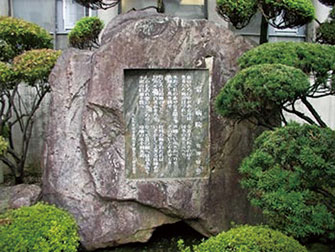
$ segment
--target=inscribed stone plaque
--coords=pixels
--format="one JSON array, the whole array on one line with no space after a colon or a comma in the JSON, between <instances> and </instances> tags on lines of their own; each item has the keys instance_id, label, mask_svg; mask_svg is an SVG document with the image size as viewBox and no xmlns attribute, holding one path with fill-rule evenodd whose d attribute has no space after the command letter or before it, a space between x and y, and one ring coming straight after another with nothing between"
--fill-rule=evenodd
<instances>
[{"instance_id":1,"label":"inscribed stone plaque","mask_svg":"<svg viewBox=\"0 0 335 252\"><path fill-rule=\"evenodd\" d=\"M124 109L126 124L125 146L126 168L127 178L134 179L163 178L189 178L204 177L208 174L209 162L209 71L204 69L196 70L163 70L138 69L124 71Z\"/></svg>"}]
</instances>

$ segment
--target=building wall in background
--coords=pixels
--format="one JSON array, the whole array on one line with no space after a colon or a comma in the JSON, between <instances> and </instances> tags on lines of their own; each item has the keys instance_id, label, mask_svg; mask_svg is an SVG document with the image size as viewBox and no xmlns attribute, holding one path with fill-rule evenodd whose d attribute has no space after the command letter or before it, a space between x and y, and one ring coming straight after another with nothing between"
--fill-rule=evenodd
<instances>
[{"instance_id":1,"label":"building wall in background","mask_svg":"<svg viewBox=\"0 0 335 252\"><path fill-rule=\"evenodd\" d=\"M53 32L54 28L55 14L54 16L55 6L55 2L51 0L12 0L12 12L14 17L22 18L23 19L37 24L49 31Z\"/></svg>"},{"instance_id":2,"label":"building wall in background","mask_svg":"<svg viewBox=\"0 0 335 252\"><path fill-rule=\"evenodd\" d=\"M45 28L54 36L55 48L60 49L64 49L68 47L67 35L70 30L65 23L64 6L64 1L71 3L73 0L11 0L12 10L12 16L22 18L28 21L34 22ZM38 166L41 159L43 149L45 129L48 118L49 97L46 97L43 105L38 113L32 139L29 158L28 165ZM258 42L260 22L260 15L255 16L247 27L238 31L233 28L216 13L216 1L212 0L199 0L207 4L205 10L203 10L208 20L212 21L224 27L230 28L235 32ZM280 31L270 27L269 30L269 40L273 42L283 40L287 40L302 41L307 40L311 41L315 33L316 22L313 22L312 24L294 31L295 30ZM334 115L335 101L334 97L322 99L313 102L324 119L328 123L335 129L335 119ZM86 10L81 13L81 6L77 6L77 12L72 13L72 17L79 18L85 15L96 15L107 25L111 20L118 15L122 8L117 7L106 10L99 10L94 12ZM319 21L324 21L328 15L330 9L321 4L317 0L313 0L316 7L316 15ZM0 0L0 14L5 16L9 14L8 0ZM25 91L27 99L32 95L30 90ZM132 0L140 6L143 6L143 1ZM293 116L289 118L295 119ZM128 9L130 4L128 2Z\"/></svg>"},{"instance_id":3,"label":"building wall in background","mask_svg":"<svg viewBox=\"0 0 335 252\"><path fill-rule=\"evenodd\" d=\"M319 99L310 99L309 101L313 104L314 108L318 111L322 119L333 129L335 129L335 96L326 97ZM318 0L313 0L314 4L316 8L316 17L320 22L324 22L327 18L331 8L327 7L319 2ZM314 20L309 26L309 32L308 36L312 39L315 35L315 31L318 25ZM304 122L296 116L290 114L286 116L288 120L298 121L299 122ZM301 102L297 105L297 109L301 109L307 114L312 117L312 116Z\"/></svg>"},{"instance_id":4,"label":"building wall in background","mask_svg":"<svg viewBox=\"0 0 335 252\"><path fill-rule=\"evenodd\" d=\"M0 0L0 16L7 16L8 14L8 1L2 0Z\"/></svg>"},{"instance_id":5,"label":"building wall in background","mask_svg":"<svg viewBox=\"0 0 335 252\"><path fill-rule=\"evenodd\" d=\"M129 10L133 7L140 8L150 5L155 5L156 0L123 0L123 7L116 7L107 10L91 11L80 11L85 8L79 5L70 0L11 0L12 4L12 15L38 24L45 28L52 33L56 33L55 40L56 48L61 49L67 48L67 39L65 35L70 31L67 26L64 20L64 10L65 12L64 3L77 5L76 9L78 10L74 16L78 19L85 15L94 15L100 17L106 24L121 11ZM167 7L168 14L193 17L187 14L190 8L196 12L196 17L206 16L208 20L215 22L225 27L228 27L238 34L242 35L258 42L260 22L261 19L259 14L254 17L248 26L240 30L236 30L219 16L216 11L216 1L212 0L192 0L198 4L190 5L191 0L183 0L185 5L183 5L181 11L177 11L176 6L179 6L175 0L169 0ZM312 39L315 33L316 21L310 25L297 29L293 29L279 30L269 26L269 41L272 42L284 40L303 41ZM327 16L330 9L323 5L317 0L314 0L317 18L322 22ZM8 0L0 0L0 15L8 15ZM205 7L199 4L206 4Z\"/></svg>"}]
</instances>

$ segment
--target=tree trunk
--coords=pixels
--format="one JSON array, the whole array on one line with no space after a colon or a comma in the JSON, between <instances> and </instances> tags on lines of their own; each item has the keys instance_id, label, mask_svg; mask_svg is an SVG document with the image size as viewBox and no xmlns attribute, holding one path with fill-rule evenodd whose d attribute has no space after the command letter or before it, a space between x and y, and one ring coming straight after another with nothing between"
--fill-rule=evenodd
<instances>
[{"instance_id":1,"label":"tree trunk","mask_svg":"<svg viewBox=\"0 0 335 252\"><path fill-rule=\"evenodd\" d=\"M267 43L268 41L268 23L264 16L262 15L261 27L259 44Z\"/></svg>"},{"instance_id":2,"label":"tree trunk","mask_svg":"<svg viewBox=\"0 0 335 252\"><path fill-rule=\"evenodd\" d=\"M15 185L23 184L24 180L23 182L23 176L19 175L21 176L15 177Z\"/></svg>"}]
</instances>

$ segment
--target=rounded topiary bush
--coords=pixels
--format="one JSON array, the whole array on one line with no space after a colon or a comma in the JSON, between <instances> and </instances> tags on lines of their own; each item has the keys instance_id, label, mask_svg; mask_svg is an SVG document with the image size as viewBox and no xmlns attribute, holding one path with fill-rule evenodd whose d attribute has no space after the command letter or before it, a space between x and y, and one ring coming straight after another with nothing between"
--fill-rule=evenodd
<instances>
[{"instance_id":1,"label":"rounded topiary bush","mask_svg":"<svg viewBox=\"0 0 335 252\"><path fill-rule=\"evenodd\" d=\"M95 17L84 17L77 22L74 28L69 34L69 42L72 47L75 47L81 49L90 49L95 48L99 46L99 35L104 26L102 21L99 18Z\"/></svg>"},{"instance_id":2,"label":"rounded topiary bush","mask_svg":"<svg viewBox=\"0 0 335 252\"><path fill-rule=\"evenodd\" d=\"M307 74L311 74L315 77L316 85L326 84L329 78L329 74L335 67L335 48L332 46L318 44L299 42L279 42L275 43L266 43L248 51L241 56L238 61L241 69L255 65L262 64L282 64L298 68Z\"/></svg>"},{"instance_id":3,"label":"rounded topiary bush","mask_svg":"<svg viewBox=\"0 0 335 252\"><path fill-rule=\"evenodd\" d=\"M13 62L13 66L14 70L19 78L27 83L31 85L35 84L38 81L44 83L48 81L48 76L56 62L62 51L57 51L50 49L37 49L35 50L31 50L24 53L14 58Z\"/></svg>"},{"instance_id":4,"label":"rounded topiary bush","mask_svg":"<svg viewBox=\"0 0 335 252\"><path fill-rule=\"evenodd\" d=\"M52 48L52 38L48 32L44 29L37 25L17 18L9 17L0 17L0 40L4 40L8 44L10 45L16 56L27 50L43 48Z\"/></svg>"},{"instance_id":5,"label":"rounded topiary bush","mask_svg":"<svg viewBox=\"0 0 335 252\"><path fill-rule=\"evenodd\" d=\"M306 239L319 238L335 240L335 131L328 128L323 128L313 125L288 124L290 125L271 131L266 131L256 139L253 152L241 164L240 171L243 175L242 186L248 190L252 204L262 209L263 213L267 218L270 226L296 238L302 238Z\"/></svg>"},{"instance_id":6,"label":"rounded topiary bush","mask_svg":"<svg viewBox=\"0 0 335 252\"><path fill-rule=\"evenodd\" d=\"M273 251L278 252L307 252L307 249L294 239L285 235L278 231L273 230L269 228L261 226L250 226L246 225L230 229L229 231L220 233L216 236L212 237L198 245L194 245L192 249L184 246L182 241L179 241L179 249L183 252L188 252L192 251L197 252L214 252L237 251L271 252Z\"/></svg>"},{"instance_id":7,"label":"rounded topiary bush","mask_svg":"<svg viewBox=\"0 0 335 252\"><path fill-rule=\"evenodd\" d=\"M216 99L216 108L219 114L223 116L235 119L258 118L265 120L269 120L274 117L279 113L282 106L284 103L297 99L297 97L306 93L310 85L307 75L300 70L296 68L278 64L265 64L261 65L256 65L242 70L234 77L227 82L219 94Z\"/></svg>"},{"instance_id":8,"label":"rounded topiary bush","mask_svg":"<svg viewBox=\"0 0 335 252\"><path fill-rule=\"evenodd\" d=\"M249 22L252 17L257 11L257 1L255 0L217 0L217 11L219 15L223 17L223 19L227 21L227 22L231 22L235 28L240 29L246 26Z\"/></svg>"},{"instance_id":9,"label":"rounded topiary bush","mask_svg":"<svg viewBox=\"0 0 335 252\"><path fill-rule=\"evenodd\" d=\"M30 207L22 207L16 210L11 210L0 216L0 245L1 251L6 252L38 251L39 252L53 251L64 252L76 252L79 244L79 238L77 232L77 226L73 217L65 211L53 206L40 203Z\"/></svg>"}]
</instances>

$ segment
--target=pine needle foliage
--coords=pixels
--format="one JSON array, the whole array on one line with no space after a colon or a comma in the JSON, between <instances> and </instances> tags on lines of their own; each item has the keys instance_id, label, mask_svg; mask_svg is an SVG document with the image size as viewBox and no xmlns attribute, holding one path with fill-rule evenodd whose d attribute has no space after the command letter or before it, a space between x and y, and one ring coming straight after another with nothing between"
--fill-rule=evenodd
<instances>
[{"instance_id":1,"label":"pine needle foliage","mask_svg":"<svg viewBox=\"0 0 335 252\"><path fill-rule=\"evenodd\" d=\"M335 241L335 131L330 129L307 124L301 125L295 123L270 131L266 131L256 139L253 153L243 161L239 170L243 175L242 186L248 190L250 199L252 204L261 208L271 227L300 239L312 239L321 238Z\"/></svg>"},{"instance_id":2,"label":"pine needle foliage","mask_svg":"<svg viewBox=\"0 0 335 252\"><path fill-rule=\"evenodd\" d=\"M315 10L311 0L217 0L217 12L227 21L232 23L235 28L240 29L248 25L252 16L259 10L262 14L271 25L277 28L282 29L301 26L312 21L315 17Z\"/></svg>"},{"instance_id":3,"label":"pine needle foliage","mask_svg":"<svg viewBox=\"0 0 335 252\"><path fill-rule=\"evenodd\" d=\"M86 49L90 50L94 48L98 48L99 46L99 35L102 30L104 26L103 22L97 17L84 17L77 22L75 26L71 31L68 36L69 38L69 42L71 46L79 49Z\"/></svg>"},{"instance_id":4,"label":"pine needle foliage","mask_svg":"<svg viewBox=\"0 0 335 252\"><path fill-rule=\"evenodd\" d=\"M244 69L227 82L219 94L216 99L216 106L218 113L225 117L241 120L257 118L259 124L266 125L271 125L271 120L279 114L284 104L294 101L300 97L305 95L309 88L309 81L307 76L300 70L296 68L279 64L260 64Z\"/></svg>"}]
</instances>

